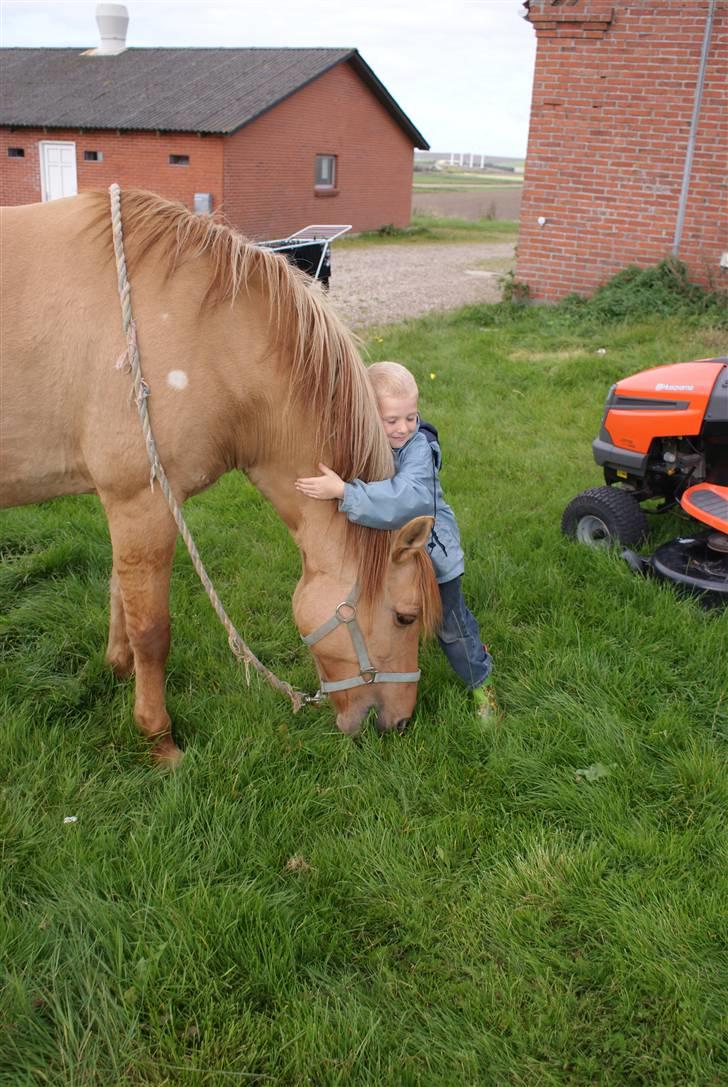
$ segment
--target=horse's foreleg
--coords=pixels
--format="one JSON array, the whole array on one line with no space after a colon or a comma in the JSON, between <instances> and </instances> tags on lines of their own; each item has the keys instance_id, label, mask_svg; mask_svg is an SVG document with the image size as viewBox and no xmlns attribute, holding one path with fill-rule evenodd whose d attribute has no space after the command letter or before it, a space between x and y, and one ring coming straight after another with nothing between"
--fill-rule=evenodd
<instances>
[{"instance_id":1,"label":"horse's foreleg","mask_svg":"<svg viewBox=\"0 0 728 1087\"><path fill-rule=\"evenodd\" d=\"M160 762L174 766L182 756L171 735L171 722L166 709L164 693L164 671L170 643L169 586L176 533L174 522L159 493L149 491L129 501L105 501L112 541L113 557L111 635L120 631L120 620L125 621L125 631L133 656L136 684L134 717L138 726L145 736L153 741L152 754ZM114 602L114 578L120 594Z\"/></svg>"},{"instance_id":2,"label":"horse's foreleg","mask_svg":"<svg viewBox=\"0 0 728 1087\"><path fill-rule=\"evenodd\" d=\"M110 594L110 610L109 633L106 655L106 660L119 677L124 678L130 675L134 667L134 656L127 632L126 620L121 589L117 572L113 568L109 586Z\"/></svg>"}]
</instances>

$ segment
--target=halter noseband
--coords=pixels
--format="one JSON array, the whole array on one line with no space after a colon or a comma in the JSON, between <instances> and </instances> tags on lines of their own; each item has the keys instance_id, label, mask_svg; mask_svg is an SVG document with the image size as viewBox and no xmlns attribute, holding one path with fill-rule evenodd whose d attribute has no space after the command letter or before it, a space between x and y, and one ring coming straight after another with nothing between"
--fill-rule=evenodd
<instances>
[{"instance_id":1,"label":"halter noseband","mask_svg":"<svg viewBox=\"0 0 728 1087\"><path fill-rule=\"evenodd\" d=\"M336 607L334 615L310 634L301 638L306 645L311 646L324 638L341 624L347 625L357 656L360 669L360 674L349 679L334 681L321 680L319 690L310 701L318 701L324 696L330 693L383 682L398 683L419 681L421 670L408 673L380 672L371 664L364 639L356 617L359 588L356 584L347 598Z\"/></svg>"}]
</instances>

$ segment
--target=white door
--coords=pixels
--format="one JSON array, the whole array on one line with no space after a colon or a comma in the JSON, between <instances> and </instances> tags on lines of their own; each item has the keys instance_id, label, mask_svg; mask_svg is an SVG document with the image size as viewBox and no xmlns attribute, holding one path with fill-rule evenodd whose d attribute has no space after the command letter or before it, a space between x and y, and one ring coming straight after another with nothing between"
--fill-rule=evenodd
<instances>
[{"instance_id":1,"label":"white door","mask_svg":"<svg viewBox=\"0 0 728 1087\"><path fill-rule=\"evenodd\" d=\"M77 194L76 147L74 142L41 141L39 144L40 152L41 186L43 202Z\"/></svg>"}]
</instances>

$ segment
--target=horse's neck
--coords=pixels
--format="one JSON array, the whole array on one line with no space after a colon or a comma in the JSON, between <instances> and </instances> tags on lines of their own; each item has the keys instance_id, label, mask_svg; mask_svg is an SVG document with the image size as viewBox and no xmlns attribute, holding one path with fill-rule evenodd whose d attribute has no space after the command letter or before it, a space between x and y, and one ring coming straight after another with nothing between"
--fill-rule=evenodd
<instances>
[{"instance_id":1,"label":"horse's neck","mask_svg":"<svg viewBox=\"0 0 728 1087\"><path fill-rule=\"evenodd\" d=\"M334 502L311 499L301 495L294 489L294 479L303 474L318 474L318 467L302 467L299 462L285 465L257 465L248 471L248 477L256 487L272 504L288 527L302 554L304 565L310 570L327 571L341 573L350 565L352 579L356 577L355 563L346 554L345 540L346 520L344 515L338 513Z\"/></svg>"},{"instance_id":2,"label":"horse's neck","mask_svg":"<svg viewBox=\"0 0 728 1087\"><path fill-rule=\"evenodd\" d=\"M318 475L322 451L314 436L316 429L315 423L300 405L294 402L281 412L279 404L268 410L261 409L259 417L241 437L242 444L235 453L235 462L245 470L251 482L271 503L287 526L301 551L305 568L338 573L352 571L352 577L356 578L356 561L346 557L346 517L338 512L334 503L307 498L295 490L294 483L297 478ZM280 390L280 399L284 401L289 393L285 387ZM269 383L272 379L272 369L268 368L265 374ZM270 403L271 392L267 390L266 401Z\"/></svg>"}]
</instances>

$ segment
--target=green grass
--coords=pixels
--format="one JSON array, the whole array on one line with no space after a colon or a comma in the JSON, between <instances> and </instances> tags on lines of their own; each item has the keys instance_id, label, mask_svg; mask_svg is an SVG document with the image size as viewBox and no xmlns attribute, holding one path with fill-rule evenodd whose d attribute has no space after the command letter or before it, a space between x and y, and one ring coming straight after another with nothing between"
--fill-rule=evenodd
<instances>
[{"instance_id":1,"label":"green grass","mask_svg":"<svg viewBox=\"0 0 728 1087\"><path fill-rule=\"evenodd\" d=\"M523 177L510 175L459 175L450 177L437 174L428 174L426 175L415 175L413 182L413 189L425 189L431 191L467 191L479 188L520 186L523 184Z\"/></svg>"},{"instance_id":2,"label":"green grass","mask_svg":"<svg viewBox=\"0 0 728 1087\"><path fill-rule=\"evenodd\" d=\"M356 248L375 245L426 243L477 242L514 242L518 239L518 221L488 219L470 220L453 217L440 217L421 212L413 214L410 226L403 228L386 226L377 231L365 232L352 236L345 236L333 243L336 248Z\"/></svg>"},{"instance_id":3,"label":"green grass","mask_svg":"<svg viewBox=\"0 0 728 1087\"><path fill-rule=\"evenodd\" d=\"M356 743L336 733L329 708L291 715L287 704L254 679L248 690L184 554L178 553L173 582L173 644L168 673L168 701L186 757L177 775L163 776L150 765L131 721L131 685L111 678L103 666L109 549L104 521L94 498L74 498L4 513L0 522L2 637L2 795L0 1080L14 1087L108 1085L334 1084L701 1087L725 1083L725 735L728 724L728 615L708 612L662 585L634 577L617 557L580 548L559 535L560 512L575 493L600 481L590 450L607 389L616 378L653 364L721 353L725 335L709 316L605 318L577 305L550 310L501 305L381 330L368 341L371 359L396 358L411 366L422 386L422 412L441 428L444 490L459 516L467 555L466 592L495 658L502 726L481 727L435 644L424 648L420 703L412 727L404 737L367 733ZM310 687L315 675L289 615L299 558L278 517L237 474L188 504L190 524L217 587L252 646L280 675ZM657 523L655 542L682 531L674 516ZM598 762L610 772L591 782L575 773Z\"/></svg>"}]
</instances>

